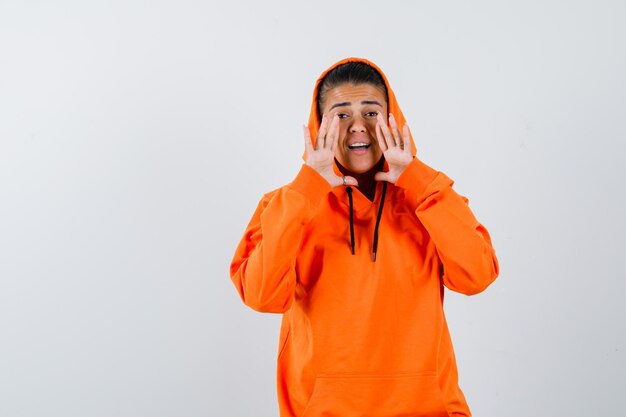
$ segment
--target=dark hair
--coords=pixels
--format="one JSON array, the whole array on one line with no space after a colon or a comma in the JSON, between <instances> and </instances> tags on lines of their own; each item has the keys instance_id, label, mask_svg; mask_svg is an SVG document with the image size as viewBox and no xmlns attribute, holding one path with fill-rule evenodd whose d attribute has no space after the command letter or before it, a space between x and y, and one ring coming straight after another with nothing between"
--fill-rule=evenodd
<instances>
[{"instance_id":1,"label":"dark hair","mask_svg":"<svg viewBox=\"0 0 626 417\"><path fill-rule=\"evenodd\" d=\"M386 102L388 103L388 94L386 85L382 76L374 67L362 62L349 62L338 66L327 73L320 83L317 94L317 106L319 119L322 114L322 104L326 99L326 95L329 90L343 84L350 84L354 85L365 84L370 84L378 88L384 92Z\"/></svg>"}]
</instances>

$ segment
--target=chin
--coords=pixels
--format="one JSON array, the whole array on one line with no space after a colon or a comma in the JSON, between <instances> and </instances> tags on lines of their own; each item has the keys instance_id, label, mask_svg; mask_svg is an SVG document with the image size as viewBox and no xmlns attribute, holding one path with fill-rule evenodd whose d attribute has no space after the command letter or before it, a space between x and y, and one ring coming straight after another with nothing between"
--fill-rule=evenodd
<instances>
[{"instance_id":1,"label":"chin","mask_svg":"<svg viewBox=\"0 0 626 417\"><path fill-rule=\"evenodd\" d=\"M370 163L363 163L353 164L347 163L342 165L351 172L355 174L362 174L367 172L371 170L376 165L375 161Z\"/></svg>"},{"instance_id":2,"label":"chin","mask_svg":"<svg viewBox=\"0 0 626 417\"><path fill-rule=\"evenodd\" d=\"M359 156L349 155L336 155L335 159L337 163L343 170L348 171L345 175L352 174L363 174L372 170L382 161L382 153L379 154L375 153L371 153L368 155Z\"/></svg>"}]
</instances>

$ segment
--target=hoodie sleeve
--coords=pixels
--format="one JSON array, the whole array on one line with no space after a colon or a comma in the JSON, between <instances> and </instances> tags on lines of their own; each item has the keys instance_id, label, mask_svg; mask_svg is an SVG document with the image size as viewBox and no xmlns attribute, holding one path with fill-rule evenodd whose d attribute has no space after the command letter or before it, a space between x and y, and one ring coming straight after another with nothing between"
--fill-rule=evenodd
<instances>
[{"instance_id":1,"label":"hoodie sleeve","mask_svg":"<svg viewBox=\"0 0 626 417\"><path fill-rule=\"evenodd\" d=\"M311 221L322 199L331 189L330 184L314 170L304 164L293 182L263 197L258 206L237 248L230 266L231 279L244 303L255 310L262 312L282 313L289 309L293 300L296 284L296 275L295 268L297 252L301 244L304 226Z\"/></svg>"},{"instance_id":2,"label":"hoodie sleeve","mask_svg":"<svg viewBox=\"0 0 626 417\"><path fill-rule=\"evenodd\" d=\"M443 264L443 282L445 286L454 291L469 295L480 293L490 285L499 274L499 266L488 231L477 220L468 206L468 199L458 194L452 189L453 181L443 173L437 171L415 158L396 181L396 186L404 189L406 200L428 232L437 248L437 252Z\"/></svg>"}]
</instances>

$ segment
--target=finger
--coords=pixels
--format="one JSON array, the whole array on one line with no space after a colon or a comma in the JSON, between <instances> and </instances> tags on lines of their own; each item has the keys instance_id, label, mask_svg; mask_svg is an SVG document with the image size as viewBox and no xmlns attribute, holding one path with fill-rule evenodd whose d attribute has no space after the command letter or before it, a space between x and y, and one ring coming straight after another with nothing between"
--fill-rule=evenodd
<instances>
[{"instance_id":1,"label":"finger","mask_svg":"<svg viewBox=\"0 0 626 417\"><path fill-rule=\"evenodd\" d=\"M379 146L383 153L387 151L388 148L385 142L383 133L382 132L380 120L378 120L376 125L375 132L376 132L376 136Z\"/></svg>"},{"instance_id":2,"label":"finger","mask_svg":"<svg viewBox=\"0 0 626 417\"><path fill-rule=\"evenodd\" d=\"M304 125L303 126L304 139L305 145L305 149L306 155L307 157L311 155L314 151L311 139L310 132L308 126Z\"/></svg>"},{"instance_id":3,"label":"finger","mask_svg":"<svg viewBox=\"0 0 626 417\"><path fill-rule=\"evenodd\" d=\"M354 177L348 176L343 177L341 176L336 176L336 175L329 181L332 187L343 186L358 186L358 182ZM344 181L344 177L345 179L345 184Z\"/></svg>"},{"instance_id":4,"label":"finger","mask_svg":"<svg viewBox=\"0 0 626 417\"><path fill-rule=\"evenodd\" d=\"M349 176L345 176L346 184L347 185L354 186L358 186L358 181L353 177ZM343 179L342 182L343 184Z\"/></svg>"},{"instance_id":5,"label":"finger","mask_svg":"<svg viewBox=\"0 0 626 417\"><path fill-rule=\"evenodd\" d=\"M328 119L327 115L323 114L322 119L317 137L315 145L315 150L319 149L324 146L325 137L327 132L328 126Z\"/></svg>"},{"instance_id":6,"label":"finger","mask_svg":"<svg viewBox=\"0 0 626 417\"><path fill-rule=\"evenodd\" d=\"M334 150L338 140L339 132L339 118L337 114L333 114L329 129L328 130L328 134L326 135L325 146L331 150Z\"/></svg>"},{"instance_id":7,"label":"finger","mask_svg":"<svg viewBox=\"0 0 626 417\"><path fill-rule=\"evenodd\" d=\"M387 124L382 115L382 114L379 113L378 120L386 143L388 148L396 145L392 135Z\"/></svg>"},{"instance_id":8,"label":"finger","mask_svg":"<svg viewBox=\"0 0 626 417\"><path fill-rule=\"evenodd\" d=\"M403 150L408 153L412 153L411 144L411 139L410 130L408 124L405 124L403 128Z\"/></svg>"},{"instance_id":9,"label":"finger","mask_svg":"<svg viewBox=\"0 0 626 417\"><path fill-rule=\"evenodd\" d=\"M337 114L336 113L337 123L335 126L335 139L332 146L331 151L332 149L333 153L339 144L339 134L341 131L341 119L339 119L339 115Z\"/></svg>"},{"instance_id":10,"label":"finger","mask_svg":"<svg viewBox=\"0 0 626 417\"><path fill-rule=\"evenodd\" d=\"M395 146L402 146L403 141L399 131L397 123L394 116L390 113L389 119L390 123L391 129L395 143Z\"/></svg>"},{"instance_id":11,"label":"finger","mask_svg":"<svg viewBox=\"0 0 626 417\"><path fill-rule=\"evenodd\" d=\"M389 181L390 177L389 173L387 172L382 172L382 171L375 174L375 180L378 181Z\"/></svg>"}]
</instances>

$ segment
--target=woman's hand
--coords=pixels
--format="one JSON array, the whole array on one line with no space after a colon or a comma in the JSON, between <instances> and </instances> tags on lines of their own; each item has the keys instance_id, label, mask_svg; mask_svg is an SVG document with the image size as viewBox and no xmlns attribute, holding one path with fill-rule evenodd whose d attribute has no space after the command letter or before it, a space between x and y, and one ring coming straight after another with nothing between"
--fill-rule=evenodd
<instances>
[{"instance_id":1,"label":"woman's hand","mask_svg":"<svg viewBox=\"0 0 626 417\"><path fill-rule=\"evenodd\" d=\"M379 113L377 117L376 134L379 145L389 166L389 172L378 172L375 176L376 181L386 181L391 183L395 183L406 167L412 162L413 158L411 151L411 144L409 128L406 123L403 127L403 135L400 134L396 121L392 114L389 115L390 130L381 113Z\"/></svg>"},{"instance_id":2,"label":"woman's hand","mask_svg":"<svg viewBox=\"0 0 626 417\"><path fill-rule=\"evenodd\" d=\"M336 175L333 169L335 154L335 149L337 145L339 134L339 119L337 114L333 114L329 127L329 117L324 114L314 148L311 139L310 132L307 126L303 126L305 143L306 157L306 164L314 169L334 187L342 185L349 185L358 186L357 180L350 176L341 177Z\"/></svg>"}]
</instances>

